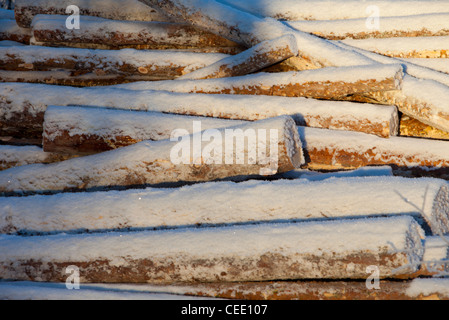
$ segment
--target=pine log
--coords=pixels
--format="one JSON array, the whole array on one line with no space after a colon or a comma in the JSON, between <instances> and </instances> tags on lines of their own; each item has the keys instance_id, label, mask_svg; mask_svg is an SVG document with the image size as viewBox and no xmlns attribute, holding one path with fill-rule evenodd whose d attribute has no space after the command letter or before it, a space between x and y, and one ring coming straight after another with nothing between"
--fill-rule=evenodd
<instances>
[{"instance_id":1,"label":"pine log","mask_svg":"<svg viewBox=\"0 0 449 320\"><path fill-rule=\"evenodd\" d=\"M75 190L114 188L148 185L169 185L221 179L231 177L257 175L264 176L288 171L297 168L304 163L301 145L295 123L291 117L283 116L228 128L215 130L210 132L213 142L204 143L209 139L200 132L193 135L187 135L186 130L178 130L172 135L174 139L158 141L143 141L134 145L102 153L47 165L30 165L6 170L0 173L0 192L5 194L55 192Z\"/></svg>"},{"instance_id":2,"label":"pine log","mask_svg":"<svg viewBox=\"0 0 449 320\"><path fill-rule=\"evenodd\" d=\"M181 294L193 297L205 297L226 299L251 300L333 300L396 300L449 300L449 294L447 288L449 284L449 280L444 278L436 278L432 279L421 278L408 281L379 280L379 289L368 289L365 281L309 281L305 280L295 281L240 282L236 283L231 282L188 284L152 285L144 286L138 285L127 288L140 292L155 292ZM115 285L95 284L94 286L103 290L114 289ZM367 278L372 274L367 273ZM26 291L21 293L26 295Z\"/></svg>"},{"instance_id":3,"label":"pine log","mask_svg":"<svg viewBox=\"0 0 449 320\"><path fill-rule=\"evenodd\" d=\"M332 170L353 169L369 165L392 165L397 173L414 176L434 176L440 178L449 179L449 163L448 142L435 140L405 137L392 137L388 139L383 139L370 135L354 132L337 131L333 130L299 127L300 135L303 140L307 161L307 168L315 170Z\"/></svg>"},{"instance_id":4,"label":"pine log","mask_svg":"<svg viewBox=\"0 0 449 320\"><path fill-rule=\"evenodd\" d=\"M80 155L94 154L134 144L144 140L151 140L155 141L169 139L176 129L182 129L191 134L204 130L228 127L245 124L244 121L166 114L155 112L143 112L86 107L65 107L49 106L45 114L44 121L43 148L47 152Z\"/></svg>"},{"instance_id":5,"label":"pine log","mask_svg":"<svg viewBox=\"0 0 449 320\"><path fill-rule=\"evenodd\" d=\"M433 37L424 36L420 37L402 37L378 39L348 39L341 41L344 43L351 46L392 57L405 58L448 58L449 46L449 36L437 36Z\"/></svg>"},{"instance_id":6,"label":"pine log","mask_svg":"<svg viewBox=\"0 0 449 320\"><path fill-rule=\"evenodd\" d=\"M241 44L247 47L251 47L265 40L271 40L287 34L291 34L295 36L299 50L299 56L303 59L307 60L311 66L315 67L336 66L348 66L361 65L373 63L371 59L367 58L363 55L350 50L342 50L339 46L317 37L294 29L283 23L270 18L262 18L213 0L138 0L159 10L175 21L181 22L185 22L206 30L230 40Z\"/></svg>"},{"instance_id":7,"label":"pine log","mask_svg":"<svg viewBox=\"0 0 449 320\"><path fill-rule=\"evenodd\" d=\"M253 47L239 54L225 58L210 65L186 74L177 79L188 79L193 80L232 77L241 76L256 72L292 57L298 55L298 50L295 37L289 34L282 37L271 40L264 41Z\"/></svg>"},{"instance_id":8,"label":"pine log","mask_svg":"<svg viewBox=\"0 0 449 320\"><path fill-rule=\"evenodd\" d=\"M81 15L93 16L119 20L156 21L167 21L166 17L156 10L142 4L136 0L113 0L101 1L79 0L20 0L16 5L14 9L15 13L15 17L18 25L24 28L29 28L35 15L41 14L52 14L67 15L66 10L68 6L73 5L79 7Z\"/></svg>"},{"instance_id":9,"label":"pine log","mask_svg":"<svg viewBox=\"0 0 449 320\"><path fill-rule=\"evenodd\" d=\"M276 221L291 221L361 219L389 216L412 216L429 235L449 233L449 188L447 182L442 179L389 177L383 177L354 177L327 179L320 181L309 181L305 179L265 181L223 182L206 183L180 188L162 189L152 188L137 190L70 193L51 195L38 195L18 198L12 197L0 197L0 233L40 234L108 230L132 230L204 225L213 226L224 224L243 224ZM427 258L427 263L435 259Z\"/></svg>"},{"instance_id":10,"label":"pine log","mask_svg":"<svg viewBox=\"0 0 449 320\"><path fill-rule=\"evenodd\" d=\"M406 16L382 17L378 27L374 27L370 24L370 20L366 18L335 20L319 20L313 21L309 20L289 21L288 25L296 29L306 32L331 40L356 39L379 38L406 37L443 36L449 36L449 27L446 25L449 18L449 13L433 13L429 14L410 15Z\"/></svg>"},{"instance_id":11,"label":"pine log","mask_svg":"<svg viewBox=\"0 0 449 320\"><path fill-rule=\"evenodd\" d=\"M331 67L314 70L310 70L299 72L288 72L276 74L259 73L245 76L220 79L186 80L130 83L116 86L118 88L137 90L161 90L174 92L220 94L270 95L278 96L301 97L336 100L350 97L354 94L372 91L387 91L400 89L403 75L402 65L381 65L377 64L352 67Z\"/></svg>"},{"instance_id":12,"label":"pine log","mask_svg":"<svg viewBox=\"0 0 449 320\"><path fill-rule=\"evenodd\" d=\"M22 146L4 145L0 145L0 170L10 169L9 168L31 164L40 163L46 164L51 163L67 160L69 156L62 155L55 153L48 152L44 152L41 147L35 146Z\"/></svg>"},{"instance_id":13,"label":"pine log","mask_svg":"<svg viewBox=\"0 0 449 320\"><path fill-rule=\"evenodd\" d=\"M400 122L400 136L418 137L430 139L449 140L449 132L444 131L434 128L406 115L402 115Z\"/></svg>"},{"instance_id":14,"label":"pine log","mask_svg":"<svg viewBox=\"0 0 449 320\"><path fill-rule=\"evenodd\" d=\"M423 251L421 243L422 229L411 217L288 224L272 224L193 229L187 228L176 230L146 231L127 233L110 233L32 237L5 236L0 243L0 279L63 282L67 277L65 270L70 264L78 267L82 283L153 283L157 284L235 281L257 281L297 279L367 279L366 267L374 264L378 266L380 279L404 277L416 270L415 263L422 259Z\"/></svg>"},{"instance_id":15,"label":"pine log","mask_svg":"<svg viewBox=\"0 0 449 320\"><path fill-rule=\"evenodd\" d=\"M65 78L57 72L66 73L75 78L93 74L99 78L130 78L134 77L139 80L152 79L173 79L187 73L211 64L229 56L221 54L214 54L150 50L146 51L130 49L116 50L95 50L64 48L52 48L36 46L22 46L18 47L0 47L0 69L10 71L25 71L29 72L36 71L55 71L54 76L56 80L61 76L61 82ZM29 75L23 75L26 82L29 76L33 79L40 77Z\"/></svg>"},{"instance_id":16,"label":"pine log","mask_svg":"<svg viewBox=\"0 0 449 320\"><path fill-rule=\"evenodd\" d=\"M122 109L159 112L242 120L259 120L282 115L291 115L298 125L341 130L351 130L370 133L383 137L389 137L398 133L398 115L396 107L333 101L323 101L310 99L273 96L187 94L189 93L170 93L163 91L136 91L112 88L78 88L59 86L31 84L9 83L0 85L0 136L8 136L30 138L42 138L45 111L49 105L63 106L68 105L101 106Z\"/></svg>"},{"instance_id":17,"label":"pine log","mask_svg":"<svg viewBox=\"0 0 449 320\"><path fill-rule=\"evenodd\" d=\"M20 43L29 44L31 36L31 31L28 29L20 28L17 24L15 20L5 19L0 19L0 40L6 40L15 41Z\"/></svg>"},{"instance_id":18,"label":"pine log","mask_svg":"<svg viewBox=\"0 0 449 320\"><path fill-rule=\"evenodd\" d=\"M233 0L221 0L221 2L231 5L244 11L250 12L256 15L291 21L298 20L337 20L363 18L370 17L374 12L368 12L367 9L371 4L379 9L379 17L383 22L386 17L413 16L423 14L432 14L446 12L449 5L449 1L445 0L404 0L399 2L392 0L371 0L367 2L356 0L346 0L338 4L338 11L336 8L336 3L332 0L320 1L298 0L253 0L249 1Z\"/></svg>"},{"instance_id":19,"label":"pine log","mask_svg":"<svg viewBox=\"0 0 449 320\"><path fill-rule=\"evenodd\" d=\"M125 48L170 50L179 49L192 51L215 52L234 54L241 52L245 48L233 42L213 34L185 24L151 21L120 21L84 16L80 18L81 29L66 29L66 16L52 15L39 15L34 18L32 26L33 43L49 46L83 47L93 49L120 49Z\"/></svg>"}]
</instances>

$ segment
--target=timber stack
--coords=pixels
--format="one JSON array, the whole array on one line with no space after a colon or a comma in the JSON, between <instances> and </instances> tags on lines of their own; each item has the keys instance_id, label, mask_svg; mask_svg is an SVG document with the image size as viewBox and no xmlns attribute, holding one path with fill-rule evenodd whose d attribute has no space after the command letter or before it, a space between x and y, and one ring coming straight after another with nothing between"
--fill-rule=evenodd
<instances>
[{"instance_id":1,"label":"timber stack","mask_svg":"<svg viewBox=\"0 0 449 320\"><path fill-rule=\"evenodd\" d=\"M49 297L21 289L44 287L64 298L66 293L56 285L67 281L67 269L76 267L86 291L114 289L114 298L134 297L122 284L148 294L181 294L192 298L283 299L449 299L449 37L449 0L431 1L226 0L17 0L14 7L0 8L0 270L0 298L14 298L18 292L31 299ZM383 16L367 17L366 7L377 8Z\"/></svg>"}]
</instances>

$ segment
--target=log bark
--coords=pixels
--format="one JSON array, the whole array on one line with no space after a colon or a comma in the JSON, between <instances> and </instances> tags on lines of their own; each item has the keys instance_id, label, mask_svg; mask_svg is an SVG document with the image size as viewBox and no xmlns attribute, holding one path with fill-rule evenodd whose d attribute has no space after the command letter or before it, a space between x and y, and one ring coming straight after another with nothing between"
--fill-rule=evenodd
<instances>
[{"instance_id":1,"label":"log bark","mask_svg":"<svg viewBox=\"0 0 449 320\"><path fill-rule=\"evenodd\" d=\"M405 137L392 137L388 139L383 139L361 133L300 127L300 135L303 140L307 161L307 168L315 170L332 170L353 169L369 165L393 165L395 173L413 176L432 176L445 179L449 179L449 158L447 141L442 141Z\"/></svg>"},{"instance_id":2,"label":"log bark","mask_svg":"<svg viewBox=\"0 0 449 320\"><path fill-rule=\"evenodd\" d=\"M348 39L341 41L350 46L370 51L390 57L405 58L448 58L449 46L449 36L430 37L424 36L422 37L387 38L381 39Z\"/></svg>"},{"instance_id":3,"label":"log bark","mask_svg":"<svg viewBox=\"0 0 449 320\"><path fill-rule=\"evenodd\" d=\"M30 44L31 32L29 29L20 28L16 23L15 20L5 19L0 19L0 40L8 40L26 44Z\"/></svg>"},{"instance_id":4,"label":"log bark","mask_svg":"<svg viewBox=\"0 0 449 320\"><path fill-rule=\"evenodd\" d=\"M44 152L41 147L33 146L22 146L4 145L0 145L0 170L10 169L9 168L31 164L40 163L46 164L51 163L57 162L69 159L69 156L48 152Z\"/></svg>"},{"instance_id":5,"label":"log bark","mask_svg":"<svg viewBox=\"0 0 449 320\"><path fill-rule=\"evenodd\" d=\"M127 48L161 50L173 50L177 49L207 52L215 52L235 54L247 49L235 43L211 33L188 25L177 23L159 22L151 21L147 22L139 21L121 21L82 16L80 22L84 28L68 30L65 25L67 16L49 15L37 15L33 21L32 30L34 42L48 46L57 46L80 47L95 49L120 49Z\"/></svg>"},{"instance_id":6,"label":"log bark","mask_svg":"<svg viewBox=\"0 0 449 320\"><path fill-rule=\"evenodd\" d=\"M403 216L402 219L378 219L363 221L346 221L321 223L235 226L231 227L153 231L146 231L134 233L111 233L87 235L24 237L19 240L15 236L4 237L0 243L2 254L0 258L0 278L5 279L60 282L66 279L65 268L70 265L78 266L82 283L153 283L157 284L234 281L262 281L280 279L365 279L367 266L375 264L379 266L380 278L403 277L417 269L413 265L422 258L423 252L421 245L422 231L413 219Z\"/></svg>"},{"instance_id":7,"label":"log bark","mask_svg":"<svg viewBox=\"0 0 449 320\"><path fill-rule=\"evenodd\" d=\"M251 121L284 115L291 115L298 125L333 129L338 130L351 130L374 134L383 137L389 137L397 134L398 128L398 115L396 107L333 101L324 101L302 98L296 98L272 96L191 94L185 93L170 93L162 91L136 91L112 88L97 88L93 89L31 84L9 83L0 85L0 135L5 136L36 138L42 138L44 117L48 105L75 105L112 107L110 108L159 112Z\"/></svg>"},{"instance_id":8,"label":"log bark","mask_svg":"<svg viewBox=\"0 0 449 320\"><path fill-rule=\"evenodd\" d=\"M177 129L182 129L192 134L202 130L213 129L242 125L245 121L219 119L168 114L164 114L157 112L142 112L119 110L108 110L104 108L78 107L61 107L51 106L46 110L44 121L43 148L46 152L80 155L94 154L131 145L144 140L151 140L156 141L170 139L172 133Z\"/></svg>"},{"instance_id":9,"label":"log bark","mask_svg":"<svg viewBox=\"0 0 449 320\"><path fill-rule=\"evenodd\" d=\"M298 50L295 38L291 35L287 35L282 37L268 41L264 41L253 47L239 54L225 58L210 65L186 74L177 79L188 79L193 80L232 77L241 76L256 72L297 55Z\"/></svg>"},{"instance_id":10,"label":"log bark","mask_svg":"<svg viewBox=\"0 0 449 320\"><path fill-rule=\"evenodd\" d=\"M65 15L68 6L73 5L79 7L81 15L93 16L118 20L156 21L168 21L165 16L156 10L140 3L136 0L132 1L115 0L103 1L75 0L65 1L67 0L22 0L16 4L14 9L15 13L15 17L18 25L24 28L29 28L35 15L41 14L54 14Z\"/></svg>"},{"instance_id":11,"label":"log bark","mask_svg":"<svg viewBox=\"0 0 449 320\"><path fill-rule=\"evenodd\" d=\"M336 100L350 99L352 95L372 91L388 91L400 89L403 75L402 65L369 65L368 66L346 67L332 67L300 72L292 72L276 74L258 74L222 79L186 80L131 83L117 86L119 88L135 90L162 90L174 92L195 93L222 94L267 95L294 97L301 97Z\"/></svg>"},{"instance_id":12,"label":"log bark","mask_svg":"<svg viewBox=\"0 0 449 320\"><path fill-rule=\"evenodd\" d=\"M362 221L366 219L387 216L412 216L429 235L449 233L449 189L445 180L425 178L414 179L385 177L356 177L328 179L320 181L309 181L305 179L288 180L232 182L217 182L172 189L156 189L71 193L16 198L12 197L0 198L0 233L45 234L50 233L113 230L133 230L188 226L215 226L225 224L243 224L276 221L319 221L352 219ZM426 258L426 262L432 263L433 258Z\"/></svg>"},{"instance_id":13,"label":"log bark","mask_svg":"<svg viewBox=\"0 0 449 320\"><path fill-rule=\"evenodd\" d=\"M406 37L445 36L449 36L449 28L446 23L449 18L449 14L445 13L428 14L388 17L382 16L382 21L376 29L370 24L370 20L365 17L356 19L330 20L319 20L315 21L307 20L289 21L287 24L296 29L314 34L321 37L331 40L356 39L381 38Z\"/></svg>"},{"instance_id":14,"label":"log bark","mask_svg":"<svg viewBox=\"0 0 449 320\"><path fill-rule=\"evenodd\" d=\"M93 73L98 77L115 78L136 76L139 80L150 79L173 79L187 73L211 64L229 56L221 54L215 54L180 52L144 51L131 49L117 50L95 50L64 48L51 48L36 46L22 46L18 47L0 47L0 69L17 72L22 71L55 71L55 79L59 78L57 72L70 72L72 77L81 77ZM25 73L23 79L27 79Z\"/></svg>"},{"instance_id":15,"label":"log bark","mask_svg":"<svg viewBox=\"0 0 449 320\"><path fill-rule=\"evenodd\" d=\"M69 160L60 163L47 165L31 165L10 169L0 173L0 192L5 194L14 193L33 193L110 188L118 188L147 185L166 185L222 179L230 177L253 175L269 175L294 169L304 163L301 145L295 123L291 117L283 116L233 127L233 130L221 129L212 133L213 142L203 143L201 133L169 140L157 141L144 141L134 145L103 153ZM187 134L185 130L176 130L174 136ZM239 143L234 143L233 136ZM267 131L270 138L267 141Z\"/></svg>"},{"instance_id":16,"label":"log bark","mask_svg":"<svg viewBox=\"0 0 449 320\"><path fill-rule=\"evenodd\" d=\"M352 51L344 50L333 44L327 41L314 36L294 29L282 23L270 18L264 19L216 1L212 1L196 0L192 1L180 0L138 0L155 8L159 9L174 20L181 22L185 22L206 30L243 45L247 47L251 47L263 41L274 39L286 34L293 34L297 40L299 50L299 56L304 59L308 60L313 67L362 65L373 63L372 60Z\"/></svg>"},{"instance_id":17,"label":"log bark","mask_svg":"<svg viewBox=\"0 0 449 320\"><path fill-rule=\"evenodd\" d=\"M400 136L417 137L431 139L445 140L449 140L449 133L435 128L431 126L425 124L417 120L406 115L402 115L400 122Z\"/></svg>"}]
</instances>

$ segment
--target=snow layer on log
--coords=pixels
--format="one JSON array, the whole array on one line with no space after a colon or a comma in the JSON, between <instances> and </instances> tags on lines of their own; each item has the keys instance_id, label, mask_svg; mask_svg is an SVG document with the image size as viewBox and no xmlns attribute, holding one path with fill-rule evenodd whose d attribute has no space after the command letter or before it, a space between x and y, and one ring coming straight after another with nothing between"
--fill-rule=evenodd
<instances>
[{"instance_id":1,"label":"snow layer on log","mask_svg":"<svg viewBox=\"0 0 449 320\"><path fill-rule=\"evenodd\" d=\"M194 229L188 228L172 230L82 235L58 235L38 237L1 236L0 278L5 279L49 281L63 281L65 266L78 265L82 282L134 283L139 282L157 283L190 282L251 281L283 279L366 279L366 266L374 263L379 264L380 278L401 276L417 269L412 265L421 260L423 253L421 242L423 231L411 217L386 218L291 224L272 224Z\"/></svg>"},{"instance_id":2,"label":"snow layer on log","mask_svg":"<svg viewBox=\"0 0 449 320\"><path fill-rule=\"evenodd\" d=\"M330 172L326 172L326 173L308 170L309 169L297 169L281 174L282 178L289 179L305 179L309 181L320 181L331 178L359 177L384 176L393 176L393 171L391 167L387 165L385 166L369 166L363 167L353 170Z\"/></svg>"},{"instance_id":3,"label":"snow layer on log","mask_svg":"<svg viewBox=\"0 0 449 320\"><path fill-rule=\"evenodd\" d=\"M436 71L443 72L449 74L449 59L433 58L406 58L401 60L405 61L403 62L415 64L420 66L432 69Z\"/></svg>"},{"instance_id":4,"label":"snow layer on log","mask_svg":"<svg viewBox=\"0 0 449 320\"><path fill-rule=\"evenodd\" d=\"M0 8L0 19L5 19L14 20L15 18L14 14L14 10L9 10Z\"/></svg>"},{"instance_id":5,"label":"snow layer on log","mask_svg":"<svg viewBox=\"0 0 449 320\"><path fill-rule=\"evenodd\" d=\"M449 36L437 36L433 37L425 36L419 37L399 37L378 39L374 38L368 39L346 39L341 41L348 45L362 49L393 57L406 58L448 58L449 46Z\"/></svg>"},{"instance_id":6,"label":"snow layer on log","mask_svg":"<svg viewBox=\"0 0 449 320\"><path fill-rule=\"evenodd\" d=\"M375 12L367 11L367 7L374 6L379 8L379 13L382 18L389 17L416 15L431 13L447 12L449 5L449 1L445 0L440 1L430 0L418 1L402 0L398 1L384 0L371 0L367 1L349 0L313 0L247 0L243 1L239 0L220 0L220 2L226 3L245 11L262 16L285 20L331 20L361 18L368 18Z\"/></svg>"},{"instance_id":7,"label":"snow layer on log","mask_svg":"<svg viewBox=\"0 0 449 320\"><path fill-rule=\"evenodd\" d=\"M118 20L131 20L154 21L167 21L166 17L155 10L141 3L137 0L97 0L93 1L89 0L20 0L15 7L15 14L17 22L20 26L27 28L31 25L34 16L38 14L57 14L64 15L68 6L74 5L80 8L80 14L84 15L101 17Z\"/></svg>"},{"instance_id":8,"label":"snow layer on log","mask_svg":"<svg viewBox=\"0 0 449 320\"><path fill-rule=\"evenodd\" d=\"M54 46L63 44L70 47L81 46L95 48L104 48L117 49L129 47L140 49L173 49L213 51L227 53L237 53L245 48L233 42L213 34L188 25L178 23L131 21L121 21L85 16L80 16L81 29L74 29L70 30L66 28L66 22L67 16L55 15L38 15L33 19L32 30L34 42Z\"/></svg>"},{"instance_id":9,"label":"snow layer on log","mask_svg":"<svg viewBox=\"0 0 449 320\"><path fill-rule=\"evenodd\" d=\"M4 145L0 145L0 170L4 170L12 167L25 165L29 164L40 163L49 163L61 161L68 159L66 157L52 153L44 152L41 147L33 146L20 146Z\"/></svg>"},{"instance_id":10,"label":"snow layer on log","mask_svg":"<svg viewBox=\"0 0 449 320\"><path fill-rule=\"evenodd\" d=\"M442 179L385 177L359 177L331 178L320 181L309 181L305 179L288 180L208 183L174 189L164 189L150 188L142 190L113 191L86 193L65 193L53 195L38 195L19 198L8 197L0 198L1 233L45 233L90 230L108 230L183 226L208 225L272 221L332 220L346 218L360 218L382 216L409 215L415 217L428 232L434 234L449 232L449 190L447 182Z\"/></svg>"},{"instance_id":11,"label":"snow layer on log","mask_svg":"<svg viewBox=\"0 0 449 320\"><path fill-rule=\"evenodd\" d=\"M276 39L264 41L249 49L239 54L225 58L210 65L182 76L178 79L202 79L219 78L240 76L252 73L275 64L281 62L298 54L298 49L295 37L289 34Z\"/></svg>"},{"instance_id":12,"label":"snow layer on log","mask_svg":"<svg viewBox=\"0 0 449 320\"><path fill-rule=\"evenodd\" d=\"M81 189L115 188L142 185L149 185L206 181L249 175L271 175L277 172L285 172L299 167L304 161L302 150L296 126L292 118L286 115L232 127L233 131L226 131L230 128L216 130L212 133L213 141L207 143L201 132L190 136L179 137L185 130L173 135L179 139L155 141L143 141L134 145L94 155L72 159L55 164L43 165L31 165L8 169L0 173L0 192L11 193L35 193ZM238 143L228 141L234 136L243 140Z\"/></svg>"},{"instance_id":13,"label":"snow layer on log","mask_svg":"<svg viewBox=\"0 0 449 320\"><path fill-rule=\"evenodd\" d=\"M22 43L29 44L31 36L31 31L28 29L20 28L17 24L15 20L5 19L0 19L0 40L7 40L16 41Z\"/></svg>"},{"instance_id":14,"label":"snow layer on log","mask_svg":"<svg viewBox=\"0 0 449 320\"><path fill-rule=\"evenodd\" d=\"M172 92L226 94L240 94L273 95L327 99L338 99L352 94L370 91L386 91L400 89L403 75L402 65L384 65L377 64L351 67L332 67L296 72L287 72L270 74L264 73L237 77L218 79L188 80L148 82L139 82L114 86L118 88L137 90L163 90Z\"/></svg>"},{"instance_id":15,"label":"snow layer on log","mask_svg":"<svg viewBox=\"0 0 449 320\"><path fill-rule=\"evenodd\" d=\"M159 91L135 91L112 88L99 88L91 89L32 84L9 83L0 85L0 119L3 124L2 135L22 135L34 127L34 131L28 134L42 136L43 117L48 105L84 105L110 107L121 109L148 111L244 120L257 120L284 115L291 115L298 125L305 125L313 127L323 127L331 129L352 130L375 134L384 137L397 134L398 128L398 116L396 107L344 102L324 101L302 98L279 97L275 96L190 94Z\"/></svg>"},{"instance_id":16,"label":"snow layer on log","mask_svg":"<svg viewBox=\"0 0 449 320\"><path fill-rule=\"evenodd\" d=\"M296 29L333 40L339 40L347 38L357 39L374 38L406 37L431 36L442 36L449 35L449 29L447 22L449 19L449 13L435 13L431 14L414 15L399 17L382 17L377 29L373 27L366 18L338 20L296 21L289 21L288 24ZM334 11L340 12L339 9Z\"/></svg>"}]
</instances>

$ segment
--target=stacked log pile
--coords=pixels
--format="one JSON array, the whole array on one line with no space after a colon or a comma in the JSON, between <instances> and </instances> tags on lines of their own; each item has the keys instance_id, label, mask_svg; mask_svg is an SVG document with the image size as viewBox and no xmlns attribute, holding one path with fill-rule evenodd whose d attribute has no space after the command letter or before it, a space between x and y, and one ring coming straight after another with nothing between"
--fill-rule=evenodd
<instances>
[{"instance_id":1,"label":"stacked log pile","mask_svg":"<svg viewBox=\"0 0 449 320\"><path fill-rule=\"evenodd\" d=\"M21 287L39 287L41 282L66 283L66 268L77 266L82 285L112 288L117 284L148 284L135 290L173 292L189 296L252 299L448 299L449 209L449 64L445 62L449 48L448 1L407 1L407 16L395 2L340 0L337 6L330 1L206 0L16 0L15 9L0 9L0 280L31 281L27 286L0 282L0 298L15 298ZM365 8L369 4L383 11L374 28L368 21ZM70 28L66 23L78 18L68 5L79 9L79 28ZM369 279L374 274L380 287L373 288Z\"/></svg>"}]
</instances>

